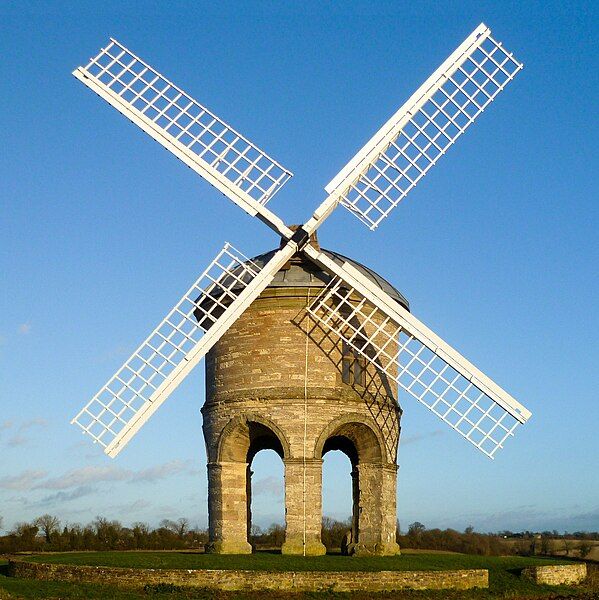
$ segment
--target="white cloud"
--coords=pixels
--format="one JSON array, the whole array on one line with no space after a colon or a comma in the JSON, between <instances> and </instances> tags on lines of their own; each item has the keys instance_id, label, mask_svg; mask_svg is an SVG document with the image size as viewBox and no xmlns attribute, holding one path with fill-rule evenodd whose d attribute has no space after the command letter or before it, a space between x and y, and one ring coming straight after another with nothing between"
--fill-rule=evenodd
<instances>
[{"instance_id":1,"label":"white cloud","mask_svg":"<svg viewBox=\"0 0 599 600\"><path fill-rule=\"evenodd\" d=\"M32 327L31 323L28 320L27 322L20 324L18 328L18 333L21 335L27 335L31 333Z\"/></svg>"},{"instance_id":2,"label":"white cloud","mask_svg":"<svg viewBox=\"0 0 599 600\"><path fill-rule=\"evenodd\" d=\"M274 496L278 498L284 498L284 485L280 478L270 476L264 478L258 479L252 483L252 491L255 496L259 496L263 495L268 496Z\"/></svg>"},{"instance_id":3,"label":"white cloud","mask_svg":"<svg viewBox=\"0 0 599 600\"><path fill-rule=\"evenodd\" d=\"M44 497L40 500L33 504L39 506L60 503L69 501L93 494L97 490L92 486L87 485L85 486L80 486L69 492L61 491Z\"/></svg>"},{"instance_id":4,"label":"white cloud","mask_svg":"<svg viewBox=\"0 0 599 600\"><path fill-rule=\"evenodd\" d=\"M551 530L555 529L559 531L574 531L579 530L596 531L599 523L599 508L582 513L578 505L556 509L546 509L534 504L530 504L507 508L501 511L491 512L474 512L464 515L458 515L454 518L455 522L472 524L478 531L491 531L504 530L521 531L525 530L538 531Z\"/></svg>"},{"instance_id":5,"label":"white cloud","mask_svg":"<svg viewBox=\"0 0 599 600\"><path fill-rule=\"evenodd\" d=\"M36 489L47 489L62 490L102 482L116 482L120 481L133 483L158 481L183 472L192 473L190 466L191 461L175 460L137 471L122 468L110 465L95 466L91 465L69 471L59 476L42 481L35 486Z\"/></svg>"},{"instance_id":6,"label":"white cloud","mask_svg":"<svg viewBox=\"0 0 599 600\"><path fill-rule=\"evenodd\" d=\"M20 474L13 476L7 476L0 478L0 489L19 490L28 490L33 488L37 482L47 476L47 472L40 470L26 470Z\"/></svg>"},{"instance_id":7,"label":"white cloud","mask_svg":"<svg viewBox=\"0 0 599 600\"><path fill-rule=\"evenodd\" d=\"M446 433L445 430L440 429L429 432L418 434L403 436L400 437L400 447L420 442L420 441L444 435Z\"/></svg>"},{"instance_id":8,"label":"white cloud","mask_svg":"<svg viewBox=\"0 0 599 600\"><path fill-rule=\"evenodd\" d=\"M112 466L88 466L72 470L60 476L49 479L34 486L38 489L66 489L83 485L105 481L121 481L126 480L131 477L131 471Z\"/></svg>"},{"instance_id":9,"label":"white cloud","mask_svg":"<svg viewBox=\"0 0 599 600\"><path fill-rule=\"evenodd\" d=\"M174 460L163 464L154 466L132 474L129 482L150 482L162 479L188 470L189 464L190 461Z\"/></svg>"},{"instance_id":10,"label":"white cloud","mask_svg":"<svg viewBox=\"0 0 599 600\"><path fill-rule=\"evenodd\" d=\"M24 421L19 427L19 431L25 431L33 427L37 426L42 427L46 426L49 423L46 419L39 417L34 418Z\"/></svg>"},{"instance_id":11,"label":"white cloud","mask_svg":"<svg viewBox=\"0 0 599 600\"><path fill-rule=\"evenodd\" d=\"M47 425L46 419L39 417L23 421L19 426L13 421L7 420L0 424L0 433L4 430L8 430L12 428L16 428L16 433L5 442L6 447L18 447L26 445L30 440L30 438L22 434L33 427L43 427Z\"/></svg>"},{"instance_id":12,"label":"white cloud","mask_svg":"<svg viewBox=\"0 0 599 600\"><path fill-rule=\"evenodd\" d=\"M147 500L143 499L139 499L129 503L108 507L108 511L113 511L117 513L129 516L130 515L138 512L151 506L151 502Z\"/></svg>"},{"instance_id":13,"label":"white cloud","mask_svg":"<svg viewBox=\"0 0 599 600\"><path fill-rule=\"evenodd\" d=\"M5 443L9 447L17 447L26 445L29 440L27 437L19 434L17 434L8 439L9 440Z\"/></svg>"}]
</instances>

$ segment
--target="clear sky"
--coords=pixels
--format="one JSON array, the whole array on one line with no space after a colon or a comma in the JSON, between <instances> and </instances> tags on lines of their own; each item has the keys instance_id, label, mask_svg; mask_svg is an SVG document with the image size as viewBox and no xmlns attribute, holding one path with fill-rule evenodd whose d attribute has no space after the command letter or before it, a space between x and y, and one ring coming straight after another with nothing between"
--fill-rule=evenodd
<instances>
[{"instance_id":1,"label":"clear sky","mask_svg":"<svg viewBox=\"0 0 599 600\"><path fill-rule=\"evenodd\" d=\"M204 395L203 367L199 366L114 462L85 440L69 421L169 309L227 240L250 256L272 248L279 242L269 230L228 201L69 75L113 35L293 171L296 176L269 205L289 223L303 222L324 196L323 188L352 155L482 20L526 68L386 222L374 234L340 208L320 231L320 243L367 264L389 279L411 300L412 312L533 411L533 417L491 462L409 397L401 400L404 412L398 483L398 517L404 527L415 519L431 526L483 529L599 529L598 431L599 421L597 138L597 2L367 2L346 3L192 2L3 2L0 8L0 464L0 512L7 526L49 511L65 520L85 522L99 514L127 522L186 516L202 527L207 523L205 456L199 411ZM257 456L254 513L260 526L283 518L282 463L271 451ZM333 452L325 458L325 514L345 518L350 512L349 461Z\"/></svg>"}]
</instances>

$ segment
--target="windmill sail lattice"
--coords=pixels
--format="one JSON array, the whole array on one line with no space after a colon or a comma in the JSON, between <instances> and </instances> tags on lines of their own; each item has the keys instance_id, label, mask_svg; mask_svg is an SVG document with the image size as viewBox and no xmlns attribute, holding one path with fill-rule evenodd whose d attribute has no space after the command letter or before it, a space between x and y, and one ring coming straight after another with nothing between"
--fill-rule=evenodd
<instances>
[{"instance_id":1,"label":"windmill sail lattice","mask_svg":"<svg viewBox=\"0 0 599 600\"><path fill-rule=\"evenodd\" d=\"M353 213L371 229L375 229L379 224L416 185L523 67L502 45L491 37L489 29L482 25L477 28L392 117L325 188L329 194L340 193L342 205Z\"/></svg>"},{"instance_id":2,"label":"windmill sail lattice","mask_svg":"<svg viewBox=\"0 0 599 600\"><path fill-rule=\"evenodd\" d=\"M80 67L72 73L81 81L178 157L250 214L262 213L270 217L269 221L277 221L276 217L263 207L292 176L290 172L238 132L117 41L112 38L109 44L84 67Z\"/></svg>"},{"instance_id":3,"label":"windmill sail lattice","mask_svg":"<svg viewBox=\"0 0 599 600\"><path fill-rule=\"evenodd\" d=\"M447 353L431 340L427 339L405 322L401 325L340 278L336 276L307 309L313 318L327 330L332 330L347 344L362 355L388 376L396 380L401 388L415 398L479 449L492 458L526 415L507 395L481 389L482 385L475 383L473 376L455 359L449 363ZM404 311L399 305L397 311Z\"/></svg>"},{"instance_id":4,"label":"windmill sail lattice","mask_svg":"<svg viewBox=\"0 0 599 600\"><path fill-rule=\"evenodd\" d=\"M207 331L217 320L258 273L258 267L227 243L210 264L163 320L117 372L79 413L73 421L105 449L109 446L142 414L146 411L184 362L188 361Z\"/></svg>"}]
</instances>

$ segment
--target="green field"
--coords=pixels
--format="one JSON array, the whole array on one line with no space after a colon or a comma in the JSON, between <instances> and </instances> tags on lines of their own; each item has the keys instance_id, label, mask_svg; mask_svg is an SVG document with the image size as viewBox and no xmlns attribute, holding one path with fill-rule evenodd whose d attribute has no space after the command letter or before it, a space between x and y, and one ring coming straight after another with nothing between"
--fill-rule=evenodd
<instances>
[{"instance_id":1,"label":"green field","mask_svg":"<svg viewBox=\"0 0 599 600\"><path fill-rule=\"evenodd\" d=\"M263 552L245 556L230 556L208 555L190 552L91 552L50 554L22 557L26 560L67 564L121 567L184 569L247 569L277 571L288 570L363 570L367 571L386 570L429 570L479 568L489 569L490 590L426 592L405 591L382 594L350 594L332 593L310 594L279 594L268 592L268 597L293 599L302 597L318 599L331 598L389 598L421 600L429 599L440 600L476 599L559 598L575 597L588 599L597 598L588 586L553 588L535 585L519 578L519 571L526 566L542 564L559 564L563 561L523 557L488 557L454 554L412 553L408 551L400 557L369 557L351 558L335 555L319 557L291 557L273 553ZM117 600L148 598L170 598L174 600L186 598L209 599L245 598L254 600L264 597L264 593L221 592L198 590L188 591L171 587L160 589L156 587L142 591L127 591L107 585L34 581L13 579L5 577L5 563L0 562L0 599L52 599L73 598L86 599L113 598Z\"/></svg>"}]
</instances>

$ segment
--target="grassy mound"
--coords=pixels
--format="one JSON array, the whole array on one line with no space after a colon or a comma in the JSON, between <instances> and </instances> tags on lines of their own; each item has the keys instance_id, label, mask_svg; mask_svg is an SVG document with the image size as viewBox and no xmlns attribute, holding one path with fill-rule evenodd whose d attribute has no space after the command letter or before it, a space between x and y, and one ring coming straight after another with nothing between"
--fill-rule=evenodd
<instances>
[{"instance_id":1,"label":"grassy mound","mask_svg":"<svg viewBox=\"0 0 599 600\"><path fill-rule=\"evenodd\" d=\"M470 600L529 599L596 598L588 587L552 587L538 586L519 577L520 570L527 566L543 564L558 564L563 561L523 557L488 557L456 554L414 553L407 551L400 557L346 557L335 555L319 557L294 557L265 552L248 555L230 556L208 555L190 552L95 552L63 553L23 556L24 560L49 563L136 568L192 569L247 569L275 571L292 570L321 571L325 570L352 571L403 570L434 570L484 568L489 570L490 586L488 590L450 591L414 591L360 594L328 593L308 594L268 593L270 600L295 600L299 598L364 600L368 598L406 600ZM76 583L33 581L5 578L0 560L0 599L89 599L112 598L116 600L129 600L147 598L169 598L173 600L192 598L199 600L229 600L238 599L257 600L264 597L263 593L223 592L204 590L187 590L173 586L147 586L145 590L125 590L110 586Z\"/></svg>"},{"instance_id":2,"label":"grassy mound","mask_svg":"<svg viewBox=\"0 0 599 600\"><path fill-rule=\"evenodd\" d=\"M180 551L172 552L146 552L142 551L112 552L89 552L46 554L29 556L26 560L45 563L115 567L164 569L227 569L281 571L330 571L435 570L472 569L480 568L504 571L518 569L533 565L548 564L561 564L556 560L512 556L506 557L487 557L461 554L417 553L404 552L401 556L385 557L348 557L331 554L315 557L288 556L272 552L260 552L249 555L219 555Z\"/></svg>"}]
</instances>

